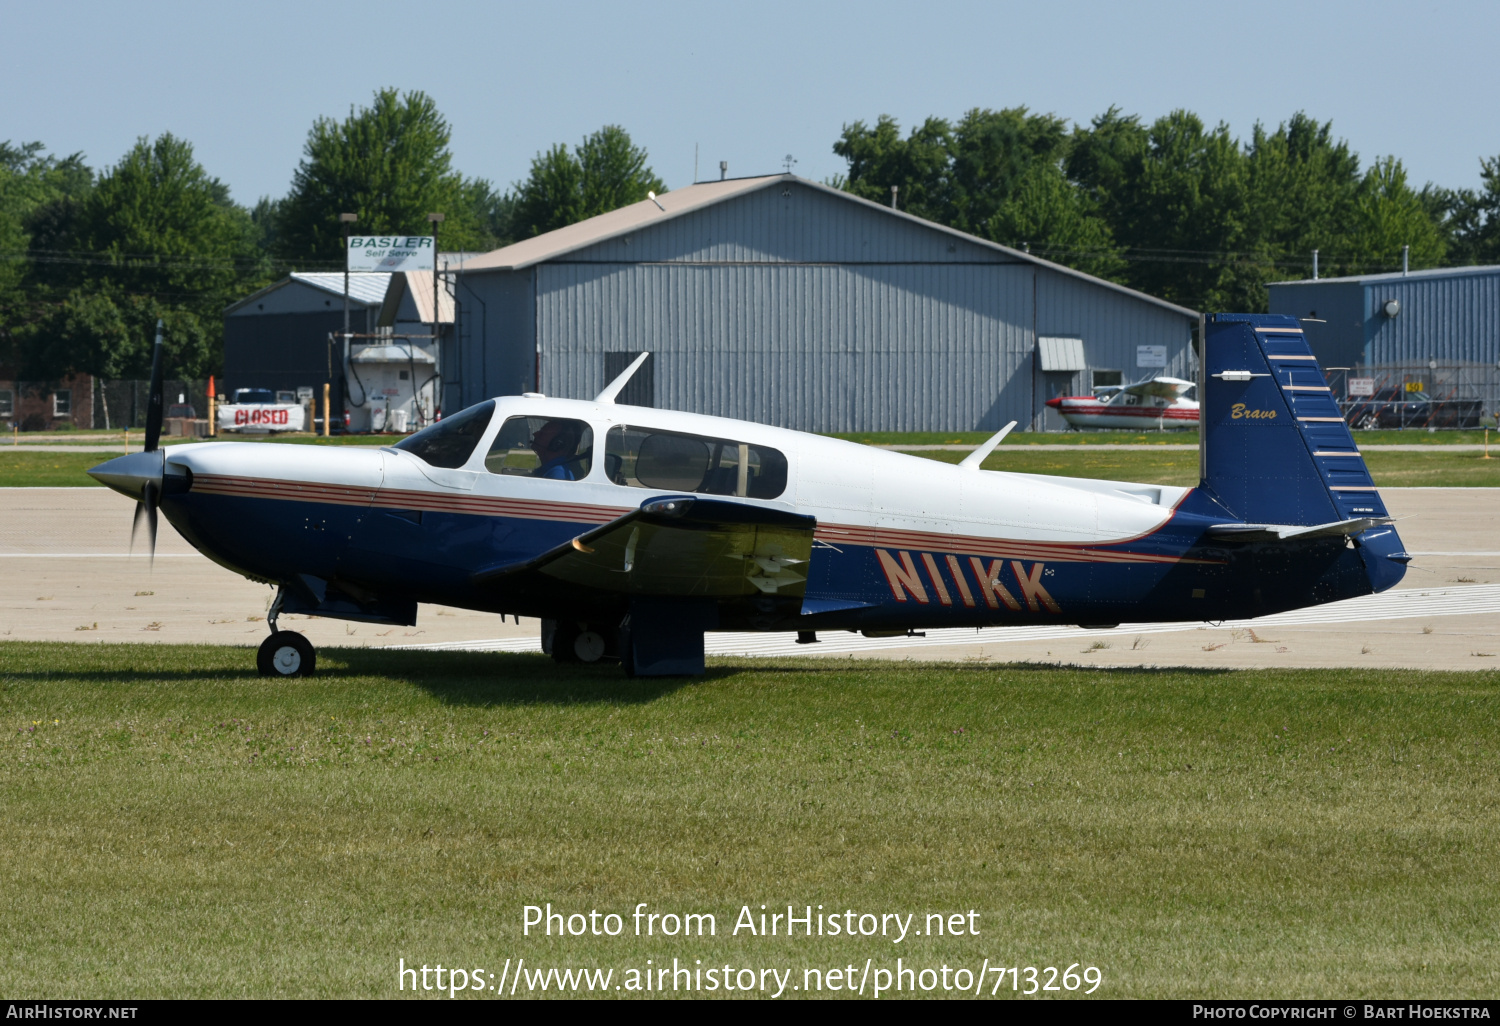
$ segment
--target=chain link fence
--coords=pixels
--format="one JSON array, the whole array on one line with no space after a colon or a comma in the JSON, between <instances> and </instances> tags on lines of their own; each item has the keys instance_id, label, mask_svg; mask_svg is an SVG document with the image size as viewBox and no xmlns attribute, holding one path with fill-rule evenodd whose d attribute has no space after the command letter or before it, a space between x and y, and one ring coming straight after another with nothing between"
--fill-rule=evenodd
<instances>
[{"instance_id":1,"label":"chain link fence","mask_svg":"<svg viewBox=\"0 0 1500 1026\"><path fill-rule=\"evenodd\" d=\"M94 392L93 427L100 430L144 429L151 382L144 379L135 380L129 379L109 380L96 377ZM164 415L203 418L208 417L207 389L208 381L204 380L165 380L163 389ZM172 409L181 406L191 407L191 411Z\"/></svg>"},{"instance_id":2,"label":"chain link fence","mask_svg":"<svg viewBox=\"0 0 1500 1026\"><path fill-rule=\"evenodd\" d=\"M1444 365L1432 363L1375 367L1327 368L1324 372L1347 422L1355 429L1476 429L1500 410L1500 367L1493 365Z\"/></svg>"}]
</instances>

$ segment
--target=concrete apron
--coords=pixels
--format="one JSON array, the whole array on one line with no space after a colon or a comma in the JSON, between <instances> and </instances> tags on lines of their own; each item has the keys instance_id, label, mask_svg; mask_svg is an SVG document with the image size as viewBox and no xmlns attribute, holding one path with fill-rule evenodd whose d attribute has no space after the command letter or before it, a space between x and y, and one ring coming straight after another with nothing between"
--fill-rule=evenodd
<instances>
[{"instance_id":1,"label":"concrete apron","mask_svg":"<svg viewBox=\"0 0 1500 1026\"><path fill-rule=\"evenodd\" d=\"M1382 489L1403 536L1417 558L1400 588L1382 595L1223 626L1151 624L1100 631L1053 627L931 631L920 639L870 639L825 631L816 645L797 645L791 635L710 634L705 647L709 656L758 657L783 656L974 662L1039 662L1094 666L1287 667L1394 667L1440 669L1485 669L1500 665L1500 537L1491 530L1500 489ZM154 568L143 555L128 556L133 502L102 488L0 489L0 563L11 581L0 600L0 639L258 645L268 631L263 620L274 590L244 580L195 552L164 520ZM424 604L416 627L390 627L284 615L281 626L303 632L318 647L345 645L505 651L540 651L538 623Z\"/></svg>"}]
</instances>

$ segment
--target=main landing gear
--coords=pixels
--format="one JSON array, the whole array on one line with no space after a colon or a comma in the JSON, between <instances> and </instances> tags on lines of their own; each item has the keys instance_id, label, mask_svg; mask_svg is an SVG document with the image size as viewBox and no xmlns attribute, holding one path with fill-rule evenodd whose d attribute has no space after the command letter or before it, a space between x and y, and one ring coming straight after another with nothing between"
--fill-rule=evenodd
<instances>
[{"instance_id":1,"label":"main landing gear","mask_svg":"<svg viewBox=\"0 0 1500 1026\"><path fill-rule=\"evenodd\" d=\"M257 669L262 676L281 677L310 676L315 671L316 659L315 649L305 636L297 632L278 630L277 625L283 596L279 593L267 616L267 621L272 633L260 646L257 655Z\"/></svg>"},{"instance_id":2,"label":"main landing gear","mask_svg":"<svg viewBox=\"0 0 1500 1026\"><path fill-rule=\"evenodd\" d=\"M543 649L558 663L595 663L613 656L613 631L600 625L568 620L554 621L545 619L542 624L543 638Z\"/></svg>"}]
</instances>

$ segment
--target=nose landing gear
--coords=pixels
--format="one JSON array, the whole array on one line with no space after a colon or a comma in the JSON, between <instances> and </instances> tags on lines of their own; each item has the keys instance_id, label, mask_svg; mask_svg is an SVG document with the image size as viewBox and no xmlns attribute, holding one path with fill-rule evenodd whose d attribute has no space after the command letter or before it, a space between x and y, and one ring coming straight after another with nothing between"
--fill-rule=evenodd
<instances>
[{"instance_id":1,"label":"nose landing gear","mask_svg":"<svg viewBox=\"0 0 1500 1026\"><path fill-rule=\"evenodd\" d=\"M260 646L257 655L257 669L262 676L279 677L310 676L315 671L316 659L315 649L305 636L295 631L284 631L276 628L282 603L282 593L279 592L267 616L267 621L272 633Z\"/></svg>"}]
</instances>

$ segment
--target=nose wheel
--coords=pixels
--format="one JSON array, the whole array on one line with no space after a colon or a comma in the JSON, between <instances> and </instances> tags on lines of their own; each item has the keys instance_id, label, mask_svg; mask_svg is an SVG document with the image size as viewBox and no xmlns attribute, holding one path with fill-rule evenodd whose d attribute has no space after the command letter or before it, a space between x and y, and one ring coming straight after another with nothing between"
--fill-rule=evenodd
<instances>
[{"instance_id":1,"label":"nose wheel","mask_svg":"<svg viewBox=\"0 0 1500 1026\"><path fill-rule=\"evenodd\" d=\"M297 632L277 630L260 645L257 656L257 668L262 676L280 677L310 676L314 672L316 660L315 649L306 637Z\"/></svg>"}]
</instances>

